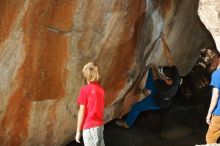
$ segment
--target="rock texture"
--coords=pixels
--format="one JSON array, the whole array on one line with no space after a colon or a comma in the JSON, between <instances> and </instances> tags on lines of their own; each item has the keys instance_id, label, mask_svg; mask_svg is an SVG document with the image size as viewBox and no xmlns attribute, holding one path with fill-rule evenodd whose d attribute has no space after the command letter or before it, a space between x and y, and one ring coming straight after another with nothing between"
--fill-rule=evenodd
<instances>
[{"instance_id":1,"label":"rock texture","mask_svg":"<svg viewBox=\"0 0 220 146\"><path fill-rule=\"evenodd\" d=\"M211 33L215 41L218 51L220 51L220 1L218 0L200 0L199 5L199 7L198 12L200 17L202 21L205 25L207 28Z\"/></svg>"},{"instance_id":2,"label":"rock texture","mask_svg":"<svg viewBox=\"0 0 220 146\"><path fill-rule=\"evenodd\" d=\"M102 84L106 90L106 103L105 120L106 122L114 118L127 113L133 103L141 96L134 91L142 79L147 67L152 61L158 64L166 64L161 55L161 45L159 37L161 31L164 31L167 42L180 72L183 75L190 71L198 56L199 52L202 48L215 45L208 32L200 21L197 12L199 0L192 1L184 0L180 1L174 0L145 0L141 1L123 0L52 0L48 1L42 0L5 0L0 2L0 91L0 136L1 146L30 146L37 145L54 146L63 145L73 139L75 133L77 109L75 102L77 96L80 88L84 84L81 75L81 70L84 64L90 61L94 61L99 65L102 75Z\"/></svg>"}]
</instances>

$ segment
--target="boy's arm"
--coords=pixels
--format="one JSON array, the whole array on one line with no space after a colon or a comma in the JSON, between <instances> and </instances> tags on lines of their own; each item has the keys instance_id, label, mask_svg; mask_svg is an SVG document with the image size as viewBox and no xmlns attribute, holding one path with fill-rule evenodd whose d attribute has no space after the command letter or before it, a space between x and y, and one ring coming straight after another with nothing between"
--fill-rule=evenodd
<instances>
[{"instance_id":1,"label":"boy's arm","mask_svg":"<svg viewBox=\"0 0 220 146\"><path fill-rule=\"evenodd\" d=\"M165 40L164 35L162 32L161 37L161 38L163 46L163 51L169 65L170 66L175 66L175 63L170 51L170 50Z\"/></svg>"},{"instance_id":2,"label":"boy's arm","mask_svg":"<svg viewBox=\"0 0 220 146\"><path fill-rule=\"evenodd\" d=\"M85 107L85 105L80 105L78 113L77 125L77 129L75 138L76 142L80 143L80 132L82 125L84 117Z\"/></svg>"},{"instance_id":3,"label":"boy's arm","mask_svg":"<svg viewBox=\"0 0 220 146\"><path fill-rule=\"evenodd\" d=\"M217 104L219 92L219 89L217 88L213 88L212 95L212 97L209 109L206 119L207 124L210 124L211 120L211 116L214 109Z\"/></svg>"}]
</instances>

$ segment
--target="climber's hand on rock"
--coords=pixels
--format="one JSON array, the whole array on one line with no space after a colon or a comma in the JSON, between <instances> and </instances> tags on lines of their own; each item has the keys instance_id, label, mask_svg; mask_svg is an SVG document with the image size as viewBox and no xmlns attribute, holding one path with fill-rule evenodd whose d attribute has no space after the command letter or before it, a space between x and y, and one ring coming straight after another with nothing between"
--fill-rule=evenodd
<instances>
[{"instance_id":1,"label":"climber's hand on rock","mask_svg":"<svg viewBox=\"0 0 220 146\"><path fill-rule=\"evenodd\" d=\"M149 96L151 94L151 90L144 88L143 90L142 88L142 92L145 96Z\"/></svg>"},{"instance_id":2,"label":"climber's hand on rock","mask_svg":"<svg viewBox=\"0 0 220 146\"><path fill-rule=\"evenodd\" d=\"M150 66L150 68L153 68L157 66L153 63L151 63Z\"/></svg>"}]
</instances>

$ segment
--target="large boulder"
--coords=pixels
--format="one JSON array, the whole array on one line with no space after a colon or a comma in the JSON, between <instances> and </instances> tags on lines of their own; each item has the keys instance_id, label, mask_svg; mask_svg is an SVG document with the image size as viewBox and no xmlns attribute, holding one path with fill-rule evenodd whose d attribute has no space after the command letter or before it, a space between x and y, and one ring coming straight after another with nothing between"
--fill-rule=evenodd
<instances>
[{"instance_id":1,"label":"large boulder","mask_svg":"<svg viewBox=\"0 0 220 146\"><path fill-rule=\"evenodd\" d=\"M75 101L80 88L84 83L83 79L81 75L81 70L84 64L90 61L94 61L99 65L102 75L102 79L101 83L106 90L106 102L105 121L107 122L114 118L127 113L134 102L140 98L140 94L134 92L139 83L142 79L148 65L152 62L159 64L166 64L162 55L161 43L159 37L162 30L165 34L166 39L179 70L183 76L190 71L196 60L199 55L200 49L214 45L212 38L201 22L197 14L199 0L190 1L188 0L168 0L164 1L158 0L62 0L37 0L33 1L29 0L1 0L0 5L0 70L1 74L0 79L0 136L1 146L28 146L39 145L52 146L63 145L73 139L76 127L77 109Z\"/></svg>"},{"instance_id":2,"label":"large boulder","mask_svg":"<svg viewBox=\"0 0 220 146\"><path fill-rule=\"evenodd\" d=\"M215 41L218 51L220 51L220 1L218 0L200 0L199 5L198 13L200 18L212 35Z\"/></svg>"}]
</instances>

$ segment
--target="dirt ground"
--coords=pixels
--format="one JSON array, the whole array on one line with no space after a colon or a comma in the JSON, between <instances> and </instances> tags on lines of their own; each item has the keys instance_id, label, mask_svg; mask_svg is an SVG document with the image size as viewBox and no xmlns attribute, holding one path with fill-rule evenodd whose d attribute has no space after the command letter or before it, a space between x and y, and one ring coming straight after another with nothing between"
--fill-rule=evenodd
<instances>
[{"instance_id":1,"label":"dirt ground","mask_svg":"<svg viewBox=\"0 0 220 146\"><path fill-rule=\"evenodd\" d=\"M104 137L106 146L163 146L193 146L197 144L204 144L205 142L205 135L207 130L207 126L205 122L205 120L200 123L196 125L192 125L190 128L191 132L186 135L182 135L182 137L174 138L176 139L170 138L168 138L164 139L161 135L161 128L157 129L155 125L147 121L146 115L150 113L146 112L140 115L135 124L132 128L128 129L121 128L115 125L115 120L114 120L109 123L105 125ZM83 146L83 144L78 144L73 141L73 142L67 145L68 146Z\"/></svg>"}]
</instances>

